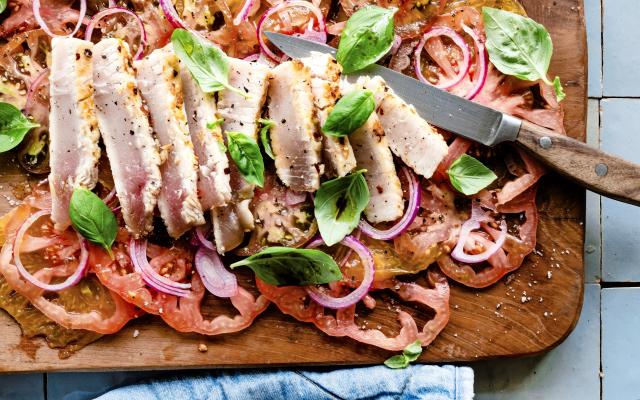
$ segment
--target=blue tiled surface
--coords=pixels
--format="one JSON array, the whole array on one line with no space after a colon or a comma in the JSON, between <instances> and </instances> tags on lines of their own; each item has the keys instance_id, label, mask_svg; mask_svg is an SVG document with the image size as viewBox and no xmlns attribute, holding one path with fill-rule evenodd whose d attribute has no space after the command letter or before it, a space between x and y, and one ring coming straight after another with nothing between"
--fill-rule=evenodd
<instances>
[{"instance_id":1,"label":"blue tiled surface","mask_svg":"<svg viewBox=\"0 0 640 400\"><path fill-rule=\"evenodd\" d=\"M638 332L640 325L640 314L637 309L640 302L640 288L611 288L602 290L602 355L603 377L603 400L632 399L640 399L640 374L639 370L640 350L640 339Z\"/></svg>"},{"instance_id":2,"label":"blue tiled surface","mask_svg":"<svg viewBox=\"0 0 640 400\"><path fill-rule=\"evenodd\" d=\"M19 374L15 375L0 375L0 399L23 400L21 399L38 400L44 400L44 389L45 383L43 374Z\"/></svg>"},{"instance_id":3,"label":"blue tiled surface","mask_svg":"<svg viewBox=\"0 0 640 400\"><path fill-rule=\"evenodd\" d=\"M601 26L601 0L584 0L585 16L587 28L589 61L588 59L589 78L588 83L588 96L596 98L602 96L602 58L601 45L602 39L601 35L602 31Z\"/></svg>"},{"instance_id":4,"label":"blue tiled surface","mask_svg":"<svg viewBox=\"0 0 640 400\"><path fill-rule=\"evenodd\" d=\"M637 266L640 259L640 247L637 240L640 234L640 208L624 204L608 199L602 199L603 259L602 257L603 281L628 282L640 282L640 270ZM605 150L636 162L640 162L640 141L630 138L636 135L640 122L640 99L603 99L601 103L602 114L601 147Z\"/></svg>"},{"instance_id":5,"label":"blue tiled surface","mask_svg":"<svg viewBox=\"0 0 640 400\"><path fill-rule=\"evenodd\" d=\"M603 93L605 97L640 97L640 80L635 78L632 74L640 63L640 12L638 0L603 0Z\"/></svg>"},{"instance_id":6,"label":"blue tiled surface","mask_svg":"<svg viewBox=\"0 0 640 400\"><path fill-rule=\"evenodd\" d=\"M599 347L600 341L600 286L596 284L587 284L585 288L585 296L582 314L574 331L560 346L546 354L540 356L515 360L494 360L477 363L472 365L475 371L477 400L567 399L596 400L600 398L600 351Z\"/></svg>"}]
</instances>

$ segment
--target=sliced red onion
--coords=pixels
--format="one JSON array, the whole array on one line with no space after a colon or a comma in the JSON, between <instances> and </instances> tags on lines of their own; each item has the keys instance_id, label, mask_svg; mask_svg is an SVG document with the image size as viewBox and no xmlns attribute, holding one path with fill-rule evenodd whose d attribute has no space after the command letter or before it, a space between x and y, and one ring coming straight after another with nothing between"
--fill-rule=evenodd
<instances>
[{"instance_id":1,"label":"sliced red onion","mask_svg":"<svg viewBox=\"0 0 640 400\"><path fill-rule=\"evenodd\" d=\"M238 25L248 19L249 13L253 6L254 6L255 0L245 0L245 1L242 8L238 14L234 19L233 22L234 25Z\"/></svg>"},{"instance_id":2,"label":"sliced red onion","mask_svg":"<svg viewBox=\"0 0 640 400\"><path fill-rule=\"evenodd\" d=\"M42 30L46 32L49 36L54 37L73 37L77 33L81 26L87 11L87 4L86 0L80 0L80 9L78 17L78 21L75 26L74 30L68 35L59 35L52 32L42 17L40 13L40 0L33 0L32 9L33 7L33 13L36 21L39 25Z\"/></svg>"},{"instance_id":3,"label":"sliced red onion","mask_svg":"<svg viewBox=\"0 0 640 400\"><path fill-rule=\"evenodd\" d=\"M460 83L468 73L470 66L470 50L464 38L452 29L447 27L434 27L424 35L415 50L414 55L414 67L416 75L420 81L434 86L441 89L448 89ZM459 67L459 71L456 77L444 83L439 83L434 85L426 79L422 73L421 62L421 53L427 41L433 37L445 36L450 38L461 49L463 56L463 60Z\"/></svg>"},{"instance_id":4,"label":"sliced red onion","mask_svg":"<svg viewBox=\"0 0 640 400\"><path fill-rule=\"evenodd\" d=\"M399 48L402 43L402 41L401 37L397 34L395 34L391 49L390 50L390 54L395 55L397 52Z\"/></svg>"},{"instance_id":5,"label":"sliced red onion","mask_svg":"<svg viewBox=\"0 0 640 400\"><path fill-rule=\"evenodd\" d=\"M140 273L144 281L151 287L157 291L180 297L187 297L190 293L191 284L176 282L157 273L150 264L147 258L147 241L132 239L129 244L129 253L136 272Z\"/></svg>"},{"instance_id":6,"label":"sliced red onion","mask_svg":"<svg viewBox=\"0 0 640 400\"><path fill-rule=\"evenodd\" d=\"M92 17L85 31L85 40L90 41L95 27L100 20L108 16L120 13L126 14L135 18L141 33L141 39L136 53L133 59L138 60L142 58L147 44L147 36L143 21L137 14L130 10L122 7L118 7L114 5L107 9L101 11Z\"/></svg>"},{"instance_id":7,"label":"sliced red onion","mask_svg":"<svg viewBox=\"0 0 640 400\"><path fill-rule=\"evenodd\" d=\"M462 24L462 29L472 38L477 49L478 58L477 63L479 70L475 72L478 77L475 83L465 97L470 100L476 97L478 93L482 90L486 82L488 71L488 58L486 49L484 43L475 31L464 24Z\"/></svg>"},{"instance_id":8,"label":"sliced red onion","mask_svg":"<svg viewBox=\"0 0 640 400\"><path fill-rule=\"evenodd\" d=\"M21 261L20 255L20 251L24 237L29 228L39 219L44 216L51 214L50 210L42 210L28 217L22 225L16 235L13 245L13 254L14 262L22 278L41 289L48 291L60 291L71 287L75 285L83 278L88 266L88 260L89 254L86 241L81 235L77 234L80 245L81 254L76 269L73 274L68 277L64 282L53 284L44 283L27 271Z\"/></svg>"},{"instance_id":9,"label":"sliced red onion","mask_svg":"<svg viewBox=\"0 0 640 400\"><path fill-rule=\"evenodd\" d=\"M403 167L402 170L409 184L408 203L405 213L401 219L389 229L385 230L378 229L372 226L363 218L359 223L359 227L365 235L378 240L391 240L403 233L411 224L415 219L418 213L421 199L421 192L418 180L413 172L407 167Z\"/></svg>"},{"instance_id":10,"label":"sliced red onion","mask_svg":"<svg viewBox=\"0 0 640 400\"><path fill-rule=\"evenodd\" d=\"M346 246L355 251L361 259L364 268L364 272L362 281L358 287L346 296L339 298L330 296L315 286L308 286L306 289L310 297L319 304L325 307L333 309L341 309L349 307L361 300L367 295L373 283L375 272L374 260L372 254L366 246L352 236L347 236L339 243ZM323 239L319 238L310 243L306 248L315 248L324 244Z\"/></svg>"},{"instance_id":11,"label":"sliced red onion","mask_svg":"<svg viewBox=\"0 0 640 400\"><path fill-rule=\"evenodd\" d=\"M234 296L238 293L238 286L236 276L227 270L221 260L216 250L207 248L203 246L197 250L195 257L195 266L205 286L209 292L218 297L226 298Z\"/></svg>"},{"instance_id":12,"label":"sliced red onion","mask_svg":"<svg viewBox=\"0 0 640 400\"><path fill-rule=\"evenodd\" d=\"M477 202L473 201L471 217L461 225L459 239L455 247L450 256L460 262L471 264L483 262L487 260L501 248L506 240L507 232L507 227L506 223L503 219L500 224L500 232L497 238L493 244L485 249L482 253L470 255L464 252L465 246L473 230L479 229L482 222L488 222L490 219Z\"/></svg>"},{"instance_id":13,"label":"sliced red onion","mask_svg":"<svg viewBox=\"0 0 640 400\"><path fill-rule=\"evenodd\" d=\"M208 227L204 226L199 226L195 228L195 234L197 239L200 244L210 250L217 251L215 245L209 240L207 238L209 231Z\"/></svg>"},{"instance_id":14,"label":"sliced red onion","mask_svg":"<svg viewBox=\"0 0 640 400\"><path fill-rule=\"evenodd\" d=\"M24 110L27 114L30 114L30 110L33 104L34 98L39 88L43 82L48 76L50 71L46 68L39 73L31 83L28 90L27 94L26 99Z\"/></svg>"},{"instance_id":15,"label":"sliced red onion","mask_svg":"<svg viewBox=\"0 0 640 400\"><path fill-rule=\"evenodd\" d=\"M299 204L304 202L307 198L307 193L305 192L298 192L291 190L287 190L285 194L285 204L289 206L291 206Z\"/></svg>"},{"instance_id":16,"label":"sliced red onion","mask_svg":"<svg viewBox=\"0 0 640 400\"><path fill-rule=\"evenodd\" d=\"M116 191L114 187L106 196L102 199L105 204L107 204L114 199L116 195Z\"/></svg>"},{"instance_id":17,"label":"sliced red onion","mask_svg":"<svg viewBox=\"0 0 640 400\"><path fill-rule=\"evenodd\" d=\"M257 39L262 53L271 59L277 62L283 62L286 56L278 56L272 51L271 51L263 38L263 32L264 22L272 15L282 11L286 8L300 6L309 9L316 17L318 24L318 31L312 31L317 33L316 37L312 39L313 34L307 29L303 35L300 35L314 40L321 41L323 36L324 38L323 44L326 42L326 26L323 14L319 7L309 2L301 0L293 0L289 1L283 1L268 9L260 18L257 25Z\"/></svg>"},{"instance_id":18,"label":"sliced red onion","mask_svg":"<svg viewBox=\"0 0 640 400\"><path fill-rule=\"evenodd\" d=\"M260 56L260 53L255 53L243 58L243 60L251 62L255 62L259 60Z\"/></svg>"}]
</instances>

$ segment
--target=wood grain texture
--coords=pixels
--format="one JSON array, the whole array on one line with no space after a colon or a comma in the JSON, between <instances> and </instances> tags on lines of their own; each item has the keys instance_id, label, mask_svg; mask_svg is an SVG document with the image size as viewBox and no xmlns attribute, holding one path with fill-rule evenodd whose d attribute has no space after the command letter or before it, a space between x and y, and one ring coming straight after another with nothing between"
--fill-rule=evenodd
<instances>
[{"instance_id":1,"label":"wood grain texture","mask_svg":"<svg viewBox=\"0 0 640 400\"><path fill-rule=\"evenodd\" d=\"M453 362L505 356L519 356L544 352L561 342L574 327L581 309L583 288L584 191L559 177L552 175L543 178L538 196L540 219L537 250L511 278L484 290L469 290L453 284L451 299L451 321L435 342L424 351L420 360L424 362ZM56 351L50 349L40 340L26 342L21 339L19 327L5 313L0 313L0 371L156 369L267 366L290 364L303 365L335 365L380 363L392 354L386 351L360 344L348 339L329 337L310 326L299 323L279 313L272 305L268 310L248 329L238 334L212 337L177 333L162 323L158 318L147 316L131 323L117 335L106 337L82 350L67 360L59 360ZM583 141L585 137L586 90L586 44L582 0L523 0L527 13L550 29L555 48L551 71L563 78L567 92L565 124L570 136ZM22 179L15 161L6 157L1 160L0 193L9 196ZM392 323L394 313L383 314L377 317L379 322ZM0 197L0 212L4 213L12 206ZM208 345L208 352L201 353L197 349L200 342ZM428 315L418 310L417 320ZM136 339L132 336L136 328L140 333Z\"/></svg>"},{"instance_id":2,"label":"wood grain texture","mask_svg":"<svg viewBox=\"0 0 640 400\"><path fill-rule=\"evenodd\" d=\"M622 159L604 152L594 147L588 146L581 142L566 136L558 134L539 126L524 121L516 142L523 147L538 159L559 173L567 176L589 189L602 195L635 205L640 205L640 165Z\"/></svg>"}]
</instances>

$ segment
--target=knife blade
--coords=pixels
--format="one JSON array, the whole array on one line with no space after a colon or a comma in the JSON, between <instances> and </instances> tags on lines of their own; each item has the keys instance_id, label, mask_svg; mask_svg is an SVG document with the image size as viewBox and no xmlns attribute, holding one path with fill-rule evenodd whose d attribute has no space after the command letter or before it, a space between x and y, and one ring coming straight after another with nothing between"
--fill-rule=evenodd
<instances>
[{"instance_id":1,"label":"knife blade","mask_svg":"<svg viewBox=\"0 0 640 400\"><path fill-rule=\"evenodd\" d=\"M364 75L373 76L377 75L382 77L388 85L406 102L413 105L421 117L432 124L443 129L468 138L488 146L492 146L505 141L515 141L521 126L521 121L511 116L454 95L380 65L372 65L366 69L350 75L346 78L353 80ZM287 55L297 59L310 56L312 52L327 53L335 56L336 49L320 43L292 36L271 32L265 32L267 38L276 46Z\"/></svg>"},{"instance_id":2,"label":"knife blade","mask_svg":"<svg viewBox=\"0 0 640 400\"><path fill-rule=\"evenodd\" d=\"M420 116L435 126L489 146L508 141L512 141L551 168L589 189L602 195L632 204L640 206L640 165L624 160L562 134L500 112L454 95L379 65L373 65L362 71L348 76L348 81L364 75L380 75L399 97L415 107ZM305 58L313 52L336 54L336 49L323 44L296 37L266 31L267 38L291 58Z\"/></svg>"}]
</instances>

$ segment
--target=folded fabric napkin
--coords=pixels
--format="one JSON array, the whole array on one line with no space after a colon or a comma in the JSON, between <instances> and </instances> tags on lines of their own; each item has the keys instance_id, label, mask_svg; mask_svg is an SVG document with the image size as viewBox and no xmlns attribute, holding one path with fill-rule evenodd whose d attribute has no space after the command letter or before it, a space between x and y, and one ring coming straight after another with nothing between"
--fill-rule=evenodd
<instances>
[{"instance_id":1,"label":"folded fabric napkin","mask_svg":"<svg viewBox=\"0 0 640 400\"><path fill-rule=\"evenodd\" d=\"M406 369L394 370L381 366L341 369L329 371L297 369L279 370L252 370L220 371L204 374L159 380L154 380L116 389L101 396L97 400L196 400L223 399L227 400L294 399L316 400L335 399L410 399L437 400L469 400L474 398L473 387L474 377L473 370L468 367L413 365Z\"/></svg>"}]
</instances>

